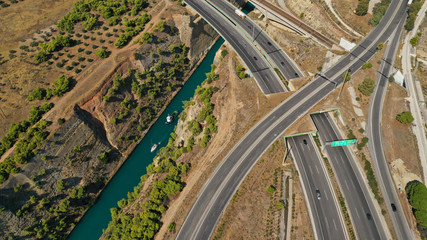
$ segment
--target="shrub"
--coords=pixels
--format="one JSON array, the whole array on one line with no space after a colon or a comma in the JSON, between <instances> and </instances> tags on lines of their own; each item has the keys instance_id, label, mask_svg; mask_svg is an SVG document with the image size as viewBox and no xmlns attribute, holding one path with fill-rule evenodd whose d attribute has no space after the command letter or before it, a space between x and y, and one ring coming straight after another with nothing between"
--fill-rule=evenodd
<instances>
[{"instance_id":1,"label":"shrub","mask_svg":"<svg viewBox=\"0 0 427 240\"><path fill-rule=\"evenodd\" d=\"M356 15L362 16L366 15L369 7L369 0L360 0L357 6L355 11Z\"/></svg>"},{"instance_id":2,"label":"shrub","mask_svg":"<svg viewBox=\"0 0 427 240\"><path fill-rule=\"evenodd\" d=\"M418 36L413 37L410 41L410 43L412 46L416 46L418 44L419 40Z\"/></svg>"},{"instance_id":3,"label":"shrub","mask_svg":"<svg viewBox=\"0 0 427 240\"><path fill-rule=\"evenodd\" d=\"M47 54L43 51L38 52L34 57L34 61L35 59L36 63L40 63L46 61L48 59Z\"/></svg>"},{"instance_id":4,"label":"shrub","mask_svg":"<svg viewBox=\"0 0 427 240\"><path fill-rule=\"evenodd\" d=\"M64 185L64 181L61 179L57 181L57 191L61 191L64 190L65 186Z\"/></svg>"},{"instance_id":5,"label":"shrub","mask_svg":"<svg viewBox=\"0 0 427 240\"><path fill-rule=\"evenodd\" d=\"M362 67L362 69L371 68L372 68L373 64L372 66L372 63L368 62L366 63L364 63Z\"/></svg>"},{"instance_id":6,"label":"shrub","mask_svg":"<svg viewBox=\"0 0 427 240\"><path fill-rule=\"evenodd\" d=\"M65 123L65 119L63 118L58 118L57 122L58 122L59 125L63 125L61 124Z\"/></svg>"},{"instance_id":7,"label":"shrub","mask_svg":"<svg viewBox=\"0 0 427 240\"><path fill-rule=\"evenodd\" d=\"M227 54L228 56L228 51L225 49L221 51L221 57L224 58Z\"/></svg>"},{"instance_id":8,"label":"shrub","mask_svg":"<svg viewBox=\"0 0 427 240\"><path fill-rule=\"evenodd\" d=\"M41 88L37 87L33 89L29 94L27 98L28 101L38 100L42 100L44 98L45 94L45 90Z\"/></svg>"},{"instance_id":9,"label":"shrub","mask_svg":"<svg viewBox=\"0 0 427 240\"><path fill-rule=\"evenodd\" d=\"M396 117L396 121L397 119L400 123L407 124L412 123L414 120L413 116L412 116L411 112L407 111L406 112L402 112L402 113L397 115Z\"/></svg>"},{"instance_id":10,"label":"shrub","mask_svg":"<svg viewBox=\"0 0 427 240\"><path fill-rule=\"evenodd\" d=\"M361 84L359 84L358 88L360 92L366 96L370 96L373 92L375 88L375 81L371 79L367 78L365 78Z\"/></svg>"},{"instance_id":11,"label":"shrub","mask_svg":"<svg viewBox=\"0 0 427 240\"><path fill-rule=\"evenodd\" d=\"M275 187L270 185L267 189L267 192L271 194L272 194L276 191Z\"/></svg>"},{"instance_id":12,"label":"shrub","mask_svg":"<svg viewBox=\"0 0 427 240\"><path fill-rule=\"evenodd\" d=\"M109 56L109 52L108 52L103 48L95 52L95 55L99 56L97 57L103 58L103 59L108 57Z\"/></svg>"},{"instance_id":13,"label":"shrub","mask_svg":"<svg viewBox=\"0 0 427 240\"><path fill-rule=\"evenodd\" d=\"M176 227L176 223L175 222L171 222L173 223L169 224L168 229L170 231L174 231Z\"/></svg>"}]
</instances>

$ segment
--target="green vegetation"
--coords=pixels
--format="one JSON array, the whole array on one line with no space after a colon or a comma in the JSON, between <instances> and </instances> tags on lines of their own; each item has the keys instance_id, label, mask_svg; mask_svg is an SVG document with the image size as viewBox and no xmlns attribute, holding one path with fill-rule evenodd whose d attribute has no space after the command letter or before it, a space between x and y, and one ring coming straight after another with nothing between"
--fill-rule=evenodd
<instances>
[{"instance_id":1,"label":"green vegetation","mask_svg":"<svg viewBox=\"0 0 427 240\"><path fill-rule=\"evenodd\" d=\"M92 11L96 11L100 12L103 17L108 20L109 25L117 25L120 21L120 17L124 14L130 11L130 15L134 16L140 11L148 6L146 0L134 0L115 2L100 0L82 0L77 2L76 2L71 12L64 16L57 24L58 28L64 31L69 31L73 30L76 23L84 21L83 26L87 29L93 29L96 24L97 17L90 13Z\"/></svg>"},{"instance_id":2,"label":"green vegetation","mask_svg":"<svg viewBox=\"0 0 427 240\"><path fill-rule=\"evenodd\" d=\"M51 42L44 43L40 43L39 46L42 50L44 52L49 53L53 52L58 51L65 47L71 47L74 42L69 36L57 36L50 41Z\"/></svg>"},{"instance_id":3,"label":"green vegetation","mask_svg":"<svg viewBox=\"0 0 427 240\"><path fill-rule=\"evenodd\" d=\"M270 185L267 189L267 192L271 194L272 194L276 191L275 187Z\"/></svg>"},{"instance_id":4,"label":"green vegetation","mask_svg":"<svg viewBox=\"0 0 427 240\"><path fill-rule=\"evenodd\" d=\"M362 65L362 69L371 68L372 68L373 65L371 64L373 63L367 62Z\"/></svg>"},{"instance_id":5,"label":"green vegetation","mask_svg":"<svg viewBox=\"0 0 427 240\"><path fill-rule=\"evenodd\" d=\"M367 137L363 137L365 138L362 138L361 143L360 141L357 145L358 150L362 150L362 149L366 144L369 140Z\"/></svg>"},{"instance_id":6,"label":"green vegetation","mask_svg":"<svg viewBox=\"0 0 427 240\"><path fill-rule=\"evenodd\" d=\"M225 49L221 51L221 57L223 58L228 55L228 51Z\"/></svg>"},{"instance_id":7,"label":"green vegetation","mask_svg":"<svg viewBox=\"0 0 427 240\"><path fill-rule=\"evenodd\" d=\"M44 113L48 112L53 107L53 103L45 103L44 105L37 107L32 107L29 118L17 124L16 123L12 123L6 135L1 139L0 152L0 156L2 155L15 144L16 146L14 151L14 155L7 157L4 161L0 162L0 184L7 180L10 174L14 174L19 172L18 164L26 164L37 152L36 148L41 146L44 139L48 136L48 132L44 131L44 130L50 123L44 120L40 120Z\"/></svg>"},{"instance_id":8,"label":"green vegetation","mask_svg":"<svg viewBox=\"0 0 427 240\"><path fill-rule=\"evenodd\" d=\"M61 179L57 181L57 191L60 191L64 190L65 186L64 183L65 182Z\"/></svg>"},{"instance_id":9,"label":"green vegetation","mask_svg":"<svg viewBox=\"0 0 427 240\"><path fill-rule=\"evenodd\" d=\"M381 1L375 4L373 10L373 17L369 19L369 24L375 27L378 24L385 13L391 1L392 0L381 0Z\"/></svg>"},{"instance_id":10,"label":"green vegetation","mask_svg":"<svg viewBox=\"0 0 427 240\"><path fill-rule=\"evenodd\" d=\"M48 100L53 96L58 96L58 97L62 96L67 92L70 90L71 84L69 78L68 78L63 75L61 75L58 79L54 81L54 89L49 88L46 90L37 87L30 92L27 98L28 101L38 100L42 100L43 99Z\"/></svg>"},{"instance_id":11,"label":"green vegetation","mask_svg":"<svg viewBox=\"0 0 427 240\"><path fill-rule=\"evenodd\" d=\"M408 197L408 199L413 209L413 212L418 223L421 227L426 228L427 228L427 197L426 199L427 193L427 187L422 183L417 181L413 181L413 182L408 183L405 190L406 190Z\"/></svg>"},{"instance_id":12,"label":"green vegetation","mask_svg":"<svg viewBox=\"0 0 427 240\"><path fill-rule=\"evenodd\" d=\"M343 77L343 82L347 82L350 81L351 77L351 73L349 71L345 71L347 72L344 72Z\"/></svg>"},{"instance_id":13,"label":"green vegetation","mask_svg":"<svg viewBox=\"0 0 427 240\"><path fill-rule=\"evenodd\" d=\"M128 44L132 38L132 37L136 35L143 30L143 28L147 22L151 21L151 17L148 13L144 13L139 17L138 17L131 19L124 19L124 23L122 23L126 26L125 31L125 33L120 34L119 37L114 44L115 47L120 48Z\"/></svg>"},{"instance_id":14,"label":"green vegetation","mask_svg":"<svg viewBox=\"0 0 427 240\"><path fill-rule=\"evenodd\" d=\"M413 37L411 40L410 38L410 43L413 47L414 46L418 45L419 40L418 36Z\"/></svg>"},{"instance_id":15,"label":"green vegetation","mask_svg":"<svg viewBox=\"0 0 427 240\"><path fill-rule=\"evenodd\" d=\"M362 160L363 160L365 165L364 169L365 169L368 181L368 183L373 193L379 204L382 204L383 202L383 198L381 198L377 181L373 170L371 164L366 158L366 157L362 152Z\"/></svg>"},{"instance_id":16,"label":"green vegetation","mask_svg":"<svg viewBox=\"0 0 427 240\"><path fill-rule=\"evenodd\" d=\"M362 16L366 15L369 7L369 4L370 0L359 0L359 2L357 6L355 11L356 15Z\"/></svg>"},{"instance_id":17,"label":"green vegetation","mask_svg":"<svg viewBox=\"0 0 427 240\"><path fill-rule=\"evenodd\" d=\"M106 234L106 239L126 239L130 238L145 239L153 239L160 227L160 222L162 215L166 210L169 197L180 192L184 185L181 178L189 169L189 164L185 163L178 163L177 160L181 155L190 150L195 143L195 139L192 135L187 142L187 146L181 146L177 147L175 143L177 135L172 133L166 146L159 150L154 162L147 167L147 174L141 177L141 182L133 191L128 193L128 199L123 199L118 202L118 208L111 208L112 221L109 224ZM205 134L202 141L206 143L210 137L210 132L216 132L216 128L211 127L216 123L216 119L211 114L214 106L210 103L211 96L215 90L211 87L200 87L196 88L194 100L183 104L187 107L194 105L196 101L203 104L205 109L203 113L198 115L197 120L190 121L189 125L193 134L199 134L203 132L202 126L198 121L209 125L205 129ZM143 96L144 92L148 92L145 84L155 77L148 71L142 74L130 71L138 79L142 79L146 78L149 80L139 85L136 81L132 82L132 91L138 95ZM139 196L145 180L151 175L156 173L163 177L156 178L148 190L146 202L133 204ZM122 211L130 205L140 209L140 214L136 215ZM208 79L205 80L203 84L207 83L209 78L216 80L218 76L214 74L207 74ZM173 223L168 226L169 231L174 231L177 224ZM143 110L139 107L139 111L143 113L147 111L151 114L149 108ZM165 69L162 65L159 70ZM208 134L206 129L210 129ZM165 75L168 72L164 71Z\"/></svg>"},{"instance_id":18,"label":"green vegetation","mask_svg":"<svg viewBox=\"0 0 427 240\"><path fill-rule=\"evenodd\" d=\"M375 88L375 81L371 79L367 78L365 78L362 83L358 85L358 88L361 93L366 96L370 96L373 92Z\"/></svg>"},{"instance_id":19,"label":"green vegetation","mask_svg":"<svg viewBox=\"0 0 427 240\"><path fill-rule=\"evenodd\" d=\"M103 59L108 57L109 55L109 53L106 49L102 48L101 49L95 52L95 55L101 58L103 58Z\"/></svg>"},{"instance_id":20,"label":"green vegetation","mask_svg":"<svg viewBox=\"0 0 427 240\"><path fill-rule=\"evenodd\" d=\"M377 49L376 47L377 51L378 51L382 50L384 46L384 44L385 43L381 42L377 45Z\"/></svg>"},{"instance_id":21,"label":"green vegetation","mask_svg":"<svg viewBox=\"0 0 427 240\"><path fill-rule=\"evenodd\" d=\"M414 119L410 111L406 111L399 114L396 116L396 121L397 119L400 123L407 124L411 123L415 120Z\"/></svg>"},{"instance_id":22,"label":"green vegetation","mask_svg":"<svg viewBox=\"0 0 427 240\"><path fill-rule=\"evenodd\" d=\"M141 43L152 43L153 41L153 34L148 32L144 32L140 40Z\"/></svg>"},{"instance_id":23,"label":"green vegetation","mask_svg":"<svg viewBox=\"0 0 427 240\"><path fill-rule=\"evenodd\" d=\"M407 31L411 31L414 27L414 24L418 13L422 6L424 2L425 1L417 0L413 0L413 1L409 7L408 13L408 17L404 26Z\"/></svg>"},{"instance_id":24,"label":"green vegetation","mask_svg":"<svg viewBox=\"0 0 427 240\"><path fill-rule=\"evenodd\" d=\"M110 156L111 150L107 150L109 151L103 151L98 155L98 159L105 164L109 163L110 161Z\"/></svg>"},{"instance_id":25,"label":"green vegetation","mask_svg":"<svg viewBox=\"0 0 427 240\"><path fill-rule=\"evenodd\" d=\"M247 75L244 68L242 66L238 65L236 68L236 71L240 79L243 79L247 77Z\"/></svg>"}]
</instances>

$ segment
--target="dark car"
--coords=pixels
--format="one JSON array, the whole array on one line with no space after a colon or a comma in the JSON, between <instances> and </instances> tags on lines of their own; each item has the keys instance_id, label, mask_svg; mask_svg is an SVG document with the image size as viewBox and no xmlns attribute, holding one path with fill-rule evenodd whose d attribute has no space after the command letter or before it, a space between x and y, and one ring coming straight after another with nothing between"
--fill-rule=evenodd
<instances>
[{"instance_id":1,"label":"dark car","mask_svg":"<svg viewBox=\"0 0 427 240\"><path fill-rule=\"evenodd\" d=\"M257 60L257 57L254 56L254 58L253 56L254 60Z\"/></svg>"},{"instance_id":2,"label":"dark car","mask_svg":"<svg viewBox=\"0 0 427 240\"><path fill-rule=\"evenodd\" d=\"M368 219L368 220L372 220L372 217L370 213L367 213L366 215Z\"/></svg>"},{"instance_id":3,"label":"dark car","mask_svg":"<svg viewBox=\"0 0 427 240\"><path fill-rule=\"evenodd\" d=\"M393 212L396 212L397 210L396 206L394 205L396 204L391 203L391 205Z\"/></svg>"},{"instance_id":4,"label":"dark car","mask_svg":"<svg viewBox=\"0 0 427 240\"><path fill-rule=\"evenodd\" d=\"M321 195L319 190L317 188L316 192L317 198L319 201L321 199Z\"/></svg>"},{"instance_id":5,"label":"dark car","mask_svg":"<svg viewBox=\"0 0 427 240\"><path fill-rule=\"evenodd\" d=\"M306 146L307 144L307 142L305 138L303 141L303 142Z\"/></svg>"}]
</instances>

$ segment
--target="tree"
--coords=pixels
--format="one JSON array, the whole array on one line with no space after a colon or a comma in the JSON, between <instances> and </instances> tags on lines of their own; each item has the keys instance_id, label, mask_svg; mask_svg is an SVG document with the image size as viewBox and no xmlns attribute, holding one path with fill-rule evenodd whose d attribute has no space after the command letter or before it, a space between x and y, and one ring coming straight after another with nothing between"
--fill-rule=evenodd
<instances>
[{"instance_id":1,"label":"tree","mask_svg":"<svg viewBox=\"0 0 427 240\"><path fill-rule=\"evenodd\" d=\"M168 229L170 231L174 231L176 227L176 223L175 222L171 222L173 223L169 224Z\"/></svg>"},{"instance_id":2,"label":"tree","mask_svg":"<svg viewBox=\"0 0 427 240\"><path fill-rule=\"evenodd\" d=\"M270 185L267 189L267 193L268 192L271 194L273 194L275 191L276 190L275 187Z\"/></svg>"},{"instance_id":3,"label":"tree","mask_svg":"<svg viewBox=\"0 0 427 240\"><path fill-rule=\"evenodd\" d=\"M351 78L351 73L349 71L345 71L347 72L344 72L343 77L343 82L348 82Z\"/></svg>"},{"instance_id":4,"label":"tree","mask_svg":"<svg viewBox=\"0 0 427 240\"><path fill-rule=\"evenodd\" d=\"M410 44L413 46L416 46L418 44L419 40L420 39L416 36L414 37L410 40Z\"/></svg>"},{"instance_id":5,"label":"tree","mask_svg":"<svg viewBox=\"0 0 427 240\"><path fill-rule=\"evenodd\" d=\"M41 88L37 87L33 89L29 94L27 98L28 101L38 100L42 100L44 98L45 94L45 90Z\"/></svg>"},{"instance_id":6,"label":"tree","mask_svg":"<svg viewBox=\"0 0 427 240\"><path fill-rule=\"evenodd\" d=\"M144 32L140 40L143 43L149 43L153 42L153 34L148 32Z\"/></svg>"},{"instance_id":7,"label":"tree","mask_svg":"<svg viewBox=\"0 0 427 240\"><path fill-rule=\"evenodd\" d=\"M65 186L64 188L64 181L61 179L57 181L57 191L60 191L64 190Z\"/></svg>"},{"instance_id":8,"label":"tree","mask_svg":"<svg viewBox=\"0 0 427 240\"><path fill-rule=\"evenodd\" d=\"M38 52L34 57L34 61L35 59L36 63L40 63L46 61L48 58L46 52L42 51Z\"/></svg>"},{"instance_id":9,"label":"tree","mask_svg":"<svg viewBox=\"0 0 427 240\"><path fill-rule=\"evenodd\" d=\"M371 79L367 78L365 78L361 84L359 84L358 88L360 92L366 96L370 96L373 92L375 88L375 81Z\"/></svg>"},{"instance_id":10,"label":"tree","mask_svg":"<svg viewBox=\"0 0 427 240\"><path fill-rule=\"evenodd\" d=\"M384 44L385 43L381 42L377 45L377 51L379 51L383 49Z\"/></svg>"},{"instance_id":11,"label":"tree","mask_svg":"<svg viewBox=\"0 0 427 240\"><path fill-rule=\"evenodd\" d=\"M276 203L276 207L279 211L280 210L284 209L285 205L284 205L283 201L278 201L280 202Z\"/></svg>"},{"instance_id":12,"label":"tree","mask_svg":"<svg viewBox=\"0 0 427 240\"><path fill-rule=\"evenodd\" d=\"M410 203L413 208L413 211L417 220L417 221L422 227L427 228L427 197L426 199L427 193L427 187L422 183L417 181L413 181L406 186L406 191L408 195L408 199Z\"/></svg>"},{"instance_id":13,"label":"tree","mask_svg":"<svg viewBox=\"0 0 427 240\"><path fill-rule=\"evenodd\" d=\"M101 48L101 49L95 52L95 56L96 55L101 58L103 58L103 59L108 57L109 56L109 52L107 52L107 50L103 48Z\"/></svg>"},{"instance_id":14,"label":"tree","mask_svg":"<svg viewBox=\"0 0 427 240\"><path fill-rule=\"evenodd\" d=\"M68 78L63 75L61 75L54 83L54 87L53 94L57 96L61 96L65 93L70 89L70 82Z\"/></svg>"},{"instance_id":15,"label":"tree","mask_svg":"<svg viewBox=\"0 0 427 240\"><path fill-rule=\"evenodd\" d=\"M414 120L413 116L412 116L411 112L407 111L406 112L402 112L402 113L397 115L396 117L396 121L397 119L400 123L407 124L412 123Z\"/></svg>"}]
</instances>

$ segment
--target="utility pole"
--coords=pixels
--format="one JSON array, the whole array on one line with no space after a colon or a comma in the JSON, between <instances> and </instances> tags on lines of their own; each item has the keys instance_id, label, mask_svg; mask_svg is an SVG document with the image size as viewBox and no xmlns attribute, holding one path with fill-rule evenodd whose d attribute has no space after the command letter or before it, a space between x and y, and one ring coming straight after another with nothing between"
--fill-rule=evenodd
<instances>
[{"instance_id":1,"label":"utility pole","mask_svg":"<svg viewBox=\"0 0 427 240\"><path fill-rule=\"evenodd\" d=\"M349 81L351 77L351 69L348 69L343 75L343 81L342 88L340 90L339 94L337 98L337 100L339 99L345 84L345 82Z\"/></svg>"}]
</instances>

